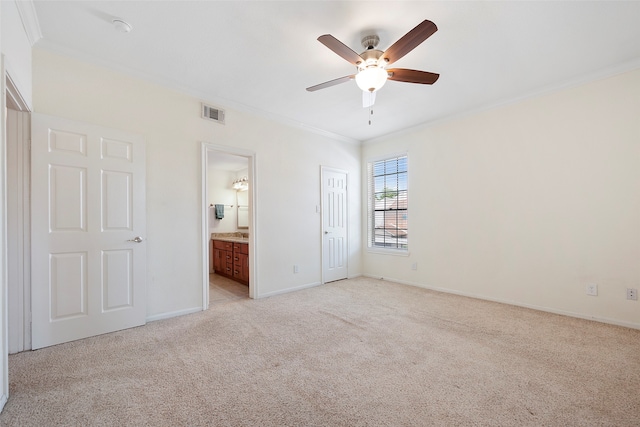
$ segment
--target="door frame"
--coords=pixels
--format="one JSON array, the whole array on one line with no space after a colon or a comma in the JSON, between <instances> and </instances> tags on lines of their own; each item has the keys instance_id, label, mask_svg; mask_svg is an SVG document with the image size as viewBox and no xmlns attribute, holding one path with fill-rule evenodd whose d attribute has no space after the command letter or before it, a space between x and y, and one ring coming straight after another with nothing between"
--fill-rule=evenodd
<instances>
[{"instance_id":1,"label":"door frame","mask_svg":"<svg viewBox=\"0 0 640 427\"><path fill-rule=\"evenodd\" d=\"M321 284L325 284L324 241L324 210L325 206L324 195L324 172L329 171L344 174L346 182L345 209L346 223L345 221L346 231L346 251L345 258L347 263L346 270L348 279L349 277L349 264L350 242L349 211L349 173L347 170L321 165L320 168L320 212L321 216L320 225L320 231L321 249L320 253L321 261Z\"/></svg>"},{"instance_id":2,"label":"door frame","mask_svg":"<svg viewBox=\"0 0 640 427\"><path fill-rule=\"evenodd\" d=\"M7 271L8 269L8 261L13 260L17 265L23 267L16 270L17 276L11 281L7 280L7 299L10 286L12 294L17 295L21 304L12 304L12 313L7 306L8 351L14 353L31 349L31 309L30 252L31 248L30 229L30 129L31 110L22 96L7 70L5 70L5 88L6 108L23 113L29 113L28 139L16 142L18 150L22 149L18 155L22 162L18 167L23 173L18 176L10 176L6 170L7 186L15 185L23 190L16 193L18 206L6 205L5 216L12 209L17 211L19 222L22 226L16 241L10 242L7 232L7 244L14 243L18 253L12 254L13 259L9 259L9 254L7 249ZM4 134L5 138L4 154L7 155L10 142L8 138L7 125L8 114L4 121L5 130Z\"/></svg>"},{"instance_id":3,"label":"door frame","mask_svg":"<svg viewBox=\"0 0 640 427\"><path fill-rule=\"evenodd\" d=\"M4 116L6 105L6 88L7 74L5 70L5 56L0 52L0 113L3 113L0 117L0 228L0 412L4 407L9 397L8 342L8 305L7 300L8 292L7 257L7 237L6 233L7 229L6 216L7 205L5 171L6 135L6 120Z\"/></svg>"},{"instance_id":4,"label":"door frame","mask_svg":"<svg viewBox=\"0 0 640 427\"><path fill-rule=\"evenodd\" d=\"M10 354L31 349L31 274L30 201L31 197L30 178L30 125L31 115L29 111L24 109L7 108L6 136L6 156L11 152L15 156L11 159L7 158L7 216L8 228L7 232L8 284L8 333L9 345L8 349ZM15 120L13 124L9 124L9 116L18 113L15 117L22 129L14 128ZM9 161L13 161L13 165L9 165Z\"/></svg>"},{"instance_id":5,"label":"door frame","mask_svg":"<svg viewBox=\"0 0 640 427\"><path fill-rule=\"evenodd\" d=\"M256 155L254 151L210 143L202 141L201 146L201 204L200 209L202 221L201 225L202 283L202 310L207 310L209 306L209 251L210 231L207 199L208 195L208 165L207 161L208 153L217 152L223 154L229 154L247 158L248 164L249 198L250 202L249 213L249 236L248 240L249 246L249 297L255 299L260 297L259 287L257 275L257 231L256 220L258 208L257 204Z\"/></svg>"},{"instance_id":6,"label":"door frame","mask_svg":"<svg viewBox=\"0 0 640 427\"><path fill-rule=\"evenodd\" d=\"M17 317L23 320L18 326L22 329L15 331L9 329L8 296L9 279L8 274L8 255L7 216L8 209L7 190L7 167L6 163L7 147L7 134L6 130L7 118L5 113L7 108L23 112L31 112L30 107L20 92L7 66L5 55L0 53L0 117L0 202L1 206L0 219L0 358L1 371L0 380L0 412L4 406L9 396L9 370L8 366L9 338L11 333L21 334L21 339L24 349L31 349L30 322L31 318L30 303L30 276L26 275L20 283L16 284L16 291L24 296L23 305L18 307ZM30 262L29 212L23 212L27 233L23 237L23 241L16 243L21 250L17 255L20 262ZM30 201L30 189L28 185L22 196ZM30 159L28 155L24 160L25 164L30 165Z\"/></svg>"}]
</instances>

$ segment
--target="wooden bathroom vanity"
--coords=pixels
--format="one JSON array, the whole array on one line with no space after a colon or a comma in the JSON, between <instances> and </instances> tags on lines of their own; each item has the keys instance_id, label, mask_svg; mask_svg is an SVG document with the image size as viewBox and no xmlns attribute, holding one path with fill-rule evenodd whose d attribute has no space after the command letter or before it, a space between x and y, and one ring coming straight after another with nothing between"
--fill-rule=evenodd
<instances>
[{"instance_id":1,"label":"wooden bathroom vanity","mask_svg":"<svg viewBox=\"0 0 640 427\"><path fill-rule=\"evenodd\" d=\"M217 237L211 239L210 254L212 267L215 273L229 278L246 285L249 285L248 246L247 239L243 239L230 237Z\"/></svg>"}]
</instances>

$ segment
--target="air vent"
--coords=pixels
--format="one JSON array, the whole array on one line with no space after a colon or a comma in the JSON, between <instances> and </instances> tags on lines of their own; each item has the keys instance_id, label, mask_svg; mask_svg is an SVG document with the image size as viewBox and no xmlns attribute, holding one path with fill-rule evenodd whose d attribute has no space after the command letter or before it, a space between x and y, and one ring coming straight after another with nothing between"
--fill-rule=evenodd
<instances>
[{"instance_id":1,"label":"air vent","mask_svg":"<svg viewBox=\"0 0 640 427\"><path fill-rule=\"evenodd\" d=\"M212 106L207 105L203 103L202 106L202 118L214 121L224 125L225 122L225 114L224 110L219 109Z\"/></svg>"}]
</instances>

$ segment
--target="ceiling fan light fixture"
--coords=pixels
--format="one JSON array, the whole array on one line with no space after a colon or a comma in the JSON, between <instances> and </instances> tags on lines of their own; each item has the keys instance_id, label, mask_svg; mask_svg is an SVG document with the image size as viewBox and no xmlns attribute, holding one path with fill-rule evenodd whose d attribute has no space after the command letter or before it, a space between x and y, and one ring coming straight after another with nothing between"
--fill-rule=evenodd
<instances>
[{"instance_id":1,"label":"ceiling fan light fixture","mask_svg":"<svg viewBox=\"0 0 640 427\"><path fill-rule=\"evenodd\" d=\"M358 86L361 90L369 92L374 92L380 89L386 83L388 76L387 72L385 69L375 66L371 66L361 70L356 74L355 79Z\"/></svg>"}]
</instances>

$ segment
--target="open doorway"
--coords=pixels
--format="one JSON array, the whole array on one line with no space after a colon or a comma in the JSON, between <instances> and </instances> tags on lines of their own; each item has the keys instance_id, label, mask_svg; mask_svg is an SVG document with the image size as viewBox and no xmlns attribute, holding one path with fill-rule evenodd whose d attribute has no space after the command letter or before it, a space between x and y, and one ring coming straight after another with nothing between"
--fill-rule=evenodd
<instances>
[{"instance_id":1,"label":"open doorway","mask_svg":"<svg viewBox=\"0 0 640 427\"><path fill-rule=\"evenodd\" d=\"M255 272L255 210L255 158L252 152L204 143L203 148L203 255L203 308L237 299L257 297L257 290Z\"/></svg>"}]
</instances>

